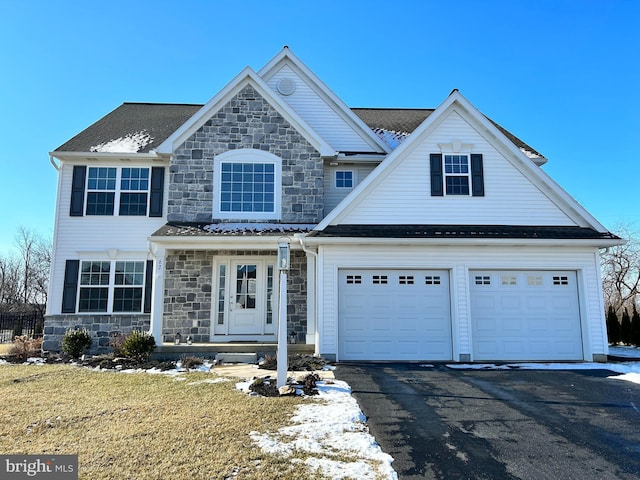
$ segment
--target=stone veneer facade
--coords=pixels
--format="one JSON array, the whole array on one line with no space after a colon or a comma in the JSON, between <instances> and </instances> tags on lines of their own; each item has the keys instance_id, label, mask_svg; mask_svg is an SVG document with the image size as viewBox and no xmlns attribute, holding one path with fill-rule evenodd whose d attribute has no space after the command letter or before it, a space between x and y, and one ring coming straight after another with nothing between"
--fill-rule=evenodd
<instances>
[{"instance_id":1,"label":"stone veneer facade","mask_svg":"<svg viewBox=\"0 0 640 480\"><path fill-rule=\"evenodd\" d=\"M275 256L275 251L218 251L183 250L168 252L165 264L164 308L162 333L166 341L172 341L179 332L183 339L190 335L194 342L210 342L212 307L216 305L216 301L213 297L213 265L215 256ZM296 332L298 342L305 342L307 322L307 307L306 303L307 285L306 275L307 271L305 253L295 250L291 255L291 263L288 278L287 295L288 299L287 314L287 333Z\"/></svg>"},{"instance_id":2,"label":"stone veneer facade","mask_svg":"<svg viewBox=\"0 0 640 480\"><path fill-rule=\"evenodd\" d=\"M213 223L214 179L214 156L228 151L247 148L269 152L282 160L282 179L281 219L271 219L285 223L315 224L321 221L323 213L323 160L314 147L251 86L246 86L176 150L170 162L169 175L167 218L169 222ZM163 338L170 342L179 331L182 336L192 335L194 342L209 342L211 325L213 259L215 255L276 255L275 251L264 252L242 251L189 251L167 251L164 292ZM93 334L94 344L90 353L101 353L109 351L109 336L119 333L128 333L134 330L150 330L150 318L148 314L135 315L56 315L46 317L44 350L60 351L63 333L69 328L85 328ZM299 341L304 342L306 331L306 258L302 252L292 252L288 291L288 332L296 331ZM228 221L252 221L240 218Z\"/></svg>"},{"instance_id":3,"label":"stone veneer facade","mask_svg":"<svg viewBox=\"0 0 640 480\"><path fill-rule=\"evenodd\" d=\"M218 111L196 132L177 149L171 161L168 200L168 221L173 222L189 222L210 223L215 220L213 214L214 156L228 151L247 148L268 152L282 159L282 184L281 221L287 223L319 223L323 214L323 161L318 151L298 132L251 86L247 86ZM238 218L233 221L248 221L252 219Z\"/></svg>"},{"instance_id":4,"label":"stone veneer facade","mask_svg":"<svg viewBox=\"0 0 640 480\"><path fill-rule=\"evenodd\" d=\"M127 334L135 330L147 332L150 328L150 318L149 314L105 315L76 315L47 315L44 330L44 341L42 347L44 351L61 351L62 340L65 332L71 329L86 329L93 338L93 343L88 353L93 354L111 353L112 349L109 345L110 338L118 334Z\"/></svg>"}]
</instances>

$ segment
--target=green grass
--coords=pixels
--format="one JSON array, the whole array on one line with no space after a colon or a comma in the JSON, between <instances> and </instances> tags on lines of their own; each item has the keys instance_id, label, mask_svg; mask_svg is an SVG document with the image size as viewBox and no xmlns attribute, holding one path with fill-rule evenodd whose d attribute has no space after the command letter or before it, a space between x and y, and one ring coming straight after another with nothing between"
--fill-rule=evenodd
<instances>
[{"instance_id":1,"label":"green grass","mask_svg":"<svg viewBox=\"0 0 640 480\"><path fill-rule=\"evenodd\" d=\"M214 378L210 373L185 373L186 380L178 381L165 375L131 374L97 371L66 365L1 365L0 370L0 394L2 401L0 412L0 451L6 454L77 454L79 458L79 477L88 480L119 479L222 479L236 473L236 479L294 479L319 478L317 473L311 474L301 465L293 466L291 459L265 454L254 445L248 435L250 431L273 432L287 424L295 409L303 400L294 397L266 398L249 396L235 390L235 381L214 384L197 381Z\"/></svg>"}]
</instances>

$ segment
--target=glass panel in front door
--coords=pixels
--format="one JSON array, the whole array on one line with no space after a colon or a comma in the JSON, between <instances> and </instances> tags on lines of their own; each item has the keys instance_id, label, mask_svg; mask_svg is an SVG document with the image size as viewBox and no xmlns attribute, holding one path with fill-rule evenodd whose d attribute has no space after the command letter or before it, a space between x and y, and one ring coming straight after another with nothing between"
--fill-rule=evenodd
<instances>
[{"instance_id":1,"label":"glass panel in front door","mask_svg":"<svg viewBox=\"0 0 640 480\"><path fill-rule=\"evenodd\" d=\"M236 265L236 308L249 309L256 309L256 294L257 272L257 265Z\"/></svg>"}]
</instances>

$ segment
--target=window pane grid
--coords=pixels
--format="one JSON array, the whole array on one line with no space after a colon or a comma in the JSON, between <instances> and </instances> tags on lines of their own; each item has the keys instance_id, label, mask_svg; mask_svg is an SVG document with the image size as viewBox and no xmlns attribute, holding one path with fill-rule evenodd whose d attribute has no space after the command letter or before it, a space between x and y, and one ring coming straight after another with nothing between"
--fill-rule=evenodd
<instances>
[{"instance_id":1,"label":"window pane grid","mask_svg":"<svg viewBox=\"0 0 640 480\"><path fill-rule=\"evenodd\" d=\"M81 265L78 312L108 312L110 299L112 297L112 312L142 312L145 278L145 261L83 261Z\"/></svg>"},{"instance_id":2,"label":"window pane grid","mask_svg":"<svg viewBox=\"0 0 640 480\"><path fill-rule=\"evenodd\" d=\"M108 167L89 167L87 181L87 194L86 215L106 215L111 216L115 214L117 204L117 211L119 215L130 215L143 216L147 215L148 195L150 184L150 169L141 167L128 167L124 168Z\"/></svg>"},{"instance_id":3,"label":"window pane grid","mask_svg":"<svg viewBox=\"0 0 640 480\"><path fill-rule=\"evenodd\" d=\"M117 261L115 269L115 285L143 285L144 281L144 262L129 262Z\"/></svg>"},{"instance_id":4,"label":"window pane grid","mask_svg":"<svg viewBox=\"0 0 640 480\"><path fill-rule=\"evenodd\" d=\"M468 177L458 176L446 176L446 193L449 195L469 195L469 181Z\"/></svg>"},{"instance_id":5,"label":"window pane grid","mask_svg":"<svg viewBox=\"0 0 640 480\"><path fill-rule=\"evenodd\" d=\"M353 188L353 171L336 171L336 188Z\"/></svg>"},{"instance_id":6,"label":"window pane grid","mask_svg":"<svg viewBox=\"0 0 640 480\"><path fill-rule=\"evenodd\" d=\"M142 305L142 287L128 287L122 288L114 288L114 297L113 312L140 312Z\"/></svg>"},{"instance_id":7,"label":"window pane grid","mask_svg":"<svg viewBox=\"0 0 640 480\"><path fill-rule=\"evenodd\" d=\"M275 165L266 163L221 163L221 198L220 209L224 212L275 212Z\"/></svg>"}]
</instances>

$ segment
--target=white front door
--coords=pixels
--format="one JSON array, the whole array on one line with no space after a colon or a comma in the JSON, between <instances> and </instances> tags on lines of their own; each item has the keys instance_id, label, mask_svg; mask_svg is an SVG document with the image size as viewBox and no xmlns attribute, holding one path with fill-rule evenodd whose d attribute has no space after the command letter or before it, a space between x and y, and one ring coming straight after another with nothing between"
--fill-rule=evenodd
<instances>
[{"instance_id":1,"label":"white front door","mask_svg":"<svg viewBox=\"0 0 640 480\"><path fill-rule=\"evenodd\" d=\"M236 258L219 261L217 268L217 301L213 303L217 306L217 312L213 312L212 317L214 321L213 337L225 336L228 340L257 340L260 336L273 334L274 330L271 300L274 285L273 278L275 259L251 258Z\"/></svg>"},{"instance_id":2,"label":"white front door","mask_svg":"<svg viewBox=\"0 0 640 480\"><path fill-rule=\"evenodd\" d=\"M261 262L231 261L231 274L229 316L229 334L257 334L262 333L262 326L265 311L264 306L265 294L262 280L263 274L262 270L263 266Z\"/></svg>"}]
</instances>

